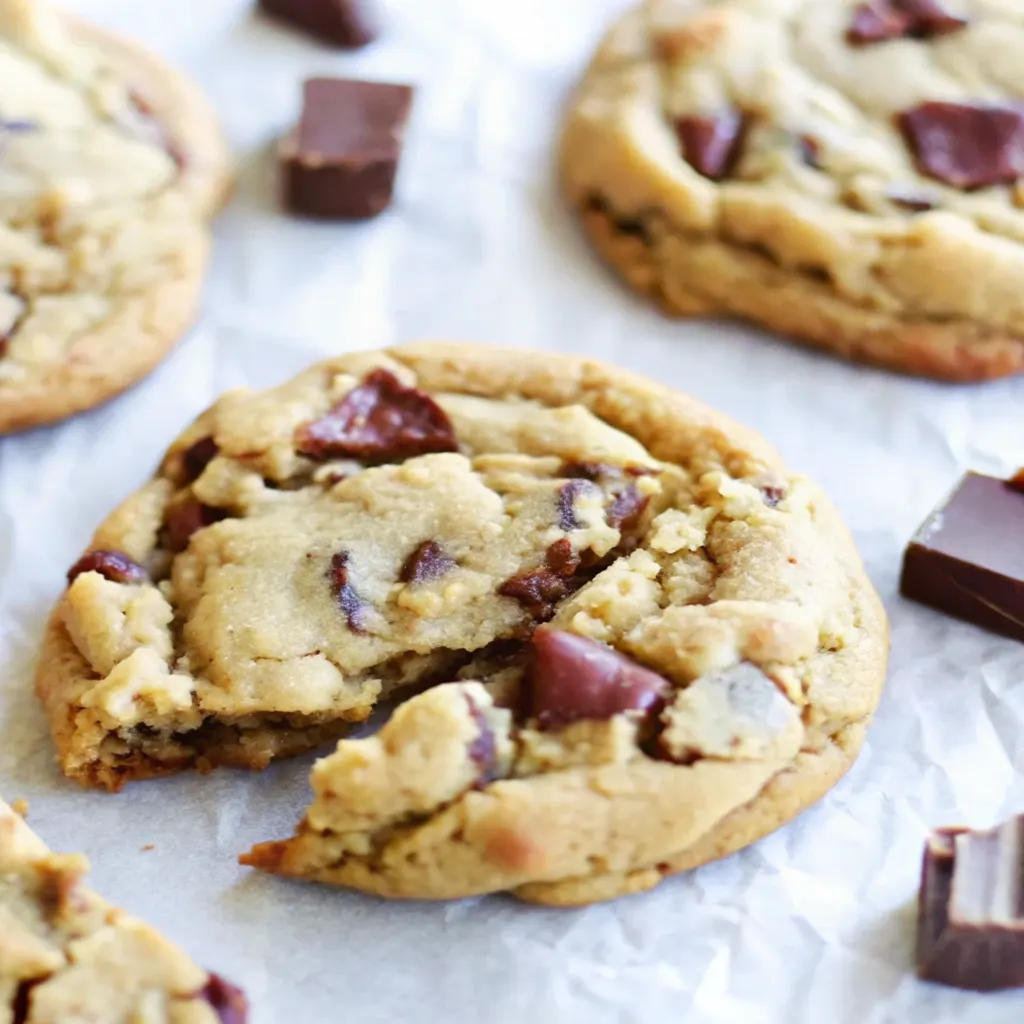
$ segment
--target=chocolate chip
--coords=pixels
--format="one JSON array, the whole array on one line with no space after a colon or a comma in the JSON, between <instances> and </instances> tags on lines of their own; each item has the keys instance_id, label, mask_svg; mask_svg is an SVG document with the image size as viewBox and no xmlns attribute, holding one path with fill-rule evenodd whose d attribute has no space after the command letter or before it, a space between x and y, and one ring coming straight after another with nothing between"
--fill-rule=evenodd
<instances>
[{"instance_id":1,"label":"chocolate chip","mask_svg":"<svg viewBox=\"0 0 1024 1024\"><path fill-rule=\"evenodd\" d=\"M1024 109L1011 105L975 105L944 102L929 102L897 115L897 121L921 173L958 188L967 190L1016 181L1024 171Z\"/></svg>"},{"instance_id":2,"label":"chocolate chip","mask_svg":"<svg viewBox=\"0 0 1024 1024\"><path fill-rule=\"evenodd\" d=\"M497 756L497 749L494 735L485 717L473 699L467 695L466 700L469 707L470 714L478 728L479 732L468 748L469 757L479 768L480 774L476 784L477 788L481 788L496 778Z\"/></svg>"},{"instance_id":3,"label":"chocolate chip","mask_svg":"<svg viewBox=\"0 0 1024 1024\"><path fill-rule=\"evenodd\" d=\"M242 990L211 971L206 985L198 995L206 1000L217 1014L221 1024L247 1024L249 1004Z\"/></svg>"},{"instance_id":4,"label":"chocolate chip","mask_svg":"<svg viewBox=\"0 0 1024 1024\"><path fill-rule=\"evenodd\" d=\"M822 169L821 154L821 145L817 140L808 135L800 135L798 141L801 157L804 163L813 168L818 170Z\"/></svg>"},{"instance_id":5,"label":"chocolate chip","mask_svg":"<svg viewBox=\"0 0 1024 1024\"><path fill-rule=\"evenodd\" d=\"M566 537L549 546L546 553L545 563L537 569L512 577L504 582L497 590L500 595L515 599L522 605L539 621L547 620L554 614L554 605L572 590L572 577L581 564L580 556L574 551L571 543Z\"/></svg>"},{"instance_id":6,"label":"chocolate chip","mask_svg":"<svg viewBox=\"0 0 1024 1024\"><path fill-rule=\"evenodd\" d=\"M169 508L165 518L165 545L173 553L180 553L187 548L191 538L198 531L217 522L229 517L230 513L226 510L205 505L192 497L185 501Z\"/></svg>"},{"instance_id":7,"label":"chocolate chip","mask_svg":"<svg viewBox=\"0 0 1024 1024\"><path fill-rule=\"evenodd\" d=\"M219 454L219 448L213 438L208 436L197 441L184 452L182 460L186 475L186 482L191 483L200 477L209 463Z\"/></svg>"},{"instance_id":8,"label":"chocolate chip","mask_svg":"<svg viewBox=\"0 0 1024 1024\"><path fill-rule=\"evenodd\" d=\"M349 578L349 552L342 551L333 555L328 573L332 591L339 606L345 615L349 628L356 633L365 633L362 621L367 604L355 593Z\"/></svg>"},{"instance_id":9,"label":"chocolate chip","mask_svg":"<svg viewBox=\"0 0 1024 1024\"><path fill-rule=\"evenodd\" d=\"M634 526L648 504L649 499L641 495L635 486L629 484L625 489L618 493L606 510L606 517L609 525L624 533Z\"/></svg>"},{"instance_id":10,"label":"chocolate chip","mask_svg":"<svg viewBox=\"0 0 1024 1024\"><path fill-rule=\"evenodd\" d=\"M424 541L413 551L404 564L399 575L400 582L415 585L434 580L441 577L457 564L435 541Z\"/></svg>"},{"instance_id":11,"label":"chocolate chip","mask_svg":"<svg viewBox=\"0 0 1024 1024\"><path fill-rule=\"evenodd\" d=\"M530 711L541 729L557 728L578 720L607 720L617 714L632 710L652 712L660 707L671 688L667 680L610 647L587 638L559 630L538 629L533 638L534 658L528 674L530 694Z\"/></svg>"},{"instance_id":12,"label":"chocolate chip","mask_svg":"<svg viewBox=\"0 0 1024 1024\"><path fill-rule=\"evenodd\" d=\"M907 37L927 39L961 30L967 25L967 20L946 10L941 0L873 0L862 4L855 10L846 38L852 45L865 45L892 39Z\"/></svg>"},{"instance_id":13,"label":"chocolate chip","mask_svg":"<svg viewBox=\"0 0 1024 1024\"><path fill-rule=\"evenodd\" d=\"M563 463L560 471L561 475L570 479L582 479L597 482L601 477L616 474L618 468L603 463L571 460Z\"/></svg>"},{"instance_id":14,"label":"chocolate chip","mask_svg":"<svg viewBox=\"0 0 1024 1024\"><path fill-rule=\"evenodd\" d=\"M1024 492L1024 468L1020 468L1007 482L1007 485L1011 488L1015 490Z\"/></svg>"},{"instance_id":15,"label":"chocolate chip","mask_svg":"<svg viewBox=\"0 0 1024 1024\"><path fill-rule=\"evenodd\" d=\"M561 529L568 532L582 528L584 524L577 516L575 510L575 501L580 495L590 491L592 485L586 479L571 479L559 489L557 500L558 524Z\"/></svg>"},{"instance_id":16,"label":"chocolate chip","mask_svg":"<svg viewBox=\"0 0 1024 1024\"><path fill-rule=\"evenodd\" d=\"M15 990L12 1008L13 1017L12 1024L26 1024L30 1008L31 991L45 979L34 979L20 982Z\"/></svg>"},{"instance_id":17,"label":"chocolate chip","mask_svg":"<svg viewBox=\"0 0 1024 1024\"><path fill-rule=\"evenodd\" d=\"M737 112L730 111L714 117L686 116L676 120L675 127L684 159L700 174L712 180L721 180L730 174L739 157L745 130L745 118Z\"/></svg>"},{"instance_id":18,"label":"chocolate chip","mask_svg":"<svg viewBox=\"0 0 1024 1024\"><path fill-rule=\"evenodd\" d=\"M379 14L376 3L369 0L259 0L259 6L267 14L286 22L323 42L346 48L356 48L364 46L375 40L380 33Z\"/></svg>"},{"instance_id":19,"label":"chocolate chip","mask_svg":"<svg viewBox=\"0 0 1024 1024\"><path fill-rule=\"evenodd\" d=\"M781 501L787 496L787 491L784 486L776 484L763 484L759 486L764 504L771 508L776 508Z\"/></svg>"},{"instance_id":20,"label":"chocolate chip","mask_svg":"<svg viewBox=\"0 0 1024 1024\"><path fill-rule=\"evenodd\" d=\"M892 186L886 190L886 198L896 206L911 212L927 212L935 207L934 201L918 192L896 186Z\"/></svg>"},{"instance_id":21,"label":"chocolate chip","mask_svg":"<svg viewBox=\"0 0 1024 1024\"><path fill-rule=\"evenodd\" d=\"M93 571L99 573L108 580L119 583L139 583L148 579L148 574L142 566L120 551L97 549L87 553L75 563L67 573L67 578L69 585L82 573Z\"/></svg>"},{"instance_id":22,"label":"chocolate chip","mask_svg":"<svg viewBox=\"0 0 1024 1024\"><path fill-rule=\"evenodd\" d=\"M402 141L411 109L413 89L406 85L344 79L318 78L305 82L303 108L298 128L283 140L280 149L286 208L297 215L334 220L361 220L380 214L391 202L402 150Z\"/></svg>"},{"instance_id":23,"label":"chocolate chip","mask_svg":"<svg viewBox=\"0 0 1024 1024\"><path fill-rule=\"evenodd\" d=\"M323 417L299 428L296 437L299 452L315 459L350 457L373 461L407 458L428 453L455 451L457 446L452 425L444 411L424 392L403 385L387 370L377 369Z\"/></svg>"}]
</instances>

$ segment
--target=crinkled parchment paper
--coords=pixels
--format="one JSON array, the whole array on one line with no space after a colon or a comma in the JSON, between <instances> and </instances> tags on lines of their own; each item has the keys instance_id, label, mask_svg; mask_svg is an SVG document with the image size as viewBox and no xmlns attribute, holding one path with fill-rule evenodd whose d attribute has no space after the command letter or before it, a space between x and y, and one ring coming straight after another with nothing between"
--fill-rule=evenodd
<instances>
[{"instance_id":1,"label":"crinkled parchment paper","mask_svg":"<svg viewBox=\"0 0 1024 1024\"><path fill-rule=\"evenodd\" d=\"M397 0L380 44L354 55L330 51L253 16L245 0L78 0L80 11L140 37L196 75L216 101L239 158L238 196L217 224L218 248L201 324L152 378L110 406L50 430L0 440L0 793L31 800L31 822L54 847L90 855L97 889L162 928L208 965L247 987L258 1022L496 1022L824 1024L974 1022L1018 1024L1024 1017L1024 993L981 997L926 986L912 977L914 905L923 837L931 825L961 822L984 827L1024 805L1024 648L904 601L895 593L902 544L965 467L999 471L1024 461L1024 380L952 388L843 364L735 325L667 322L626 293L591 257L552 191L550 153L561 104L618 0ZM287 835L306 804L309 757L251 776L229 771L130 785L120 796L81 790L58 774L43 717L31 694L31 671L45 616L92 530L115 503L144 480L178 429L227 387L276 383L326 354L424 337L468 339L575 352L617 361L689 391L767 434L792 464L824 484L844 512L893 618L893 654L887 691L860 763L822 804L753 848L639 896L579 911L541 910L498 897L445 905L397 904L266 877L236 866L235 855L257 840ZM359 74L419 84L396 207L375 222L351 227L291 221L277 209L271 143L296 118L300 78L313 73Z\"/></svg>"}]
</instances>

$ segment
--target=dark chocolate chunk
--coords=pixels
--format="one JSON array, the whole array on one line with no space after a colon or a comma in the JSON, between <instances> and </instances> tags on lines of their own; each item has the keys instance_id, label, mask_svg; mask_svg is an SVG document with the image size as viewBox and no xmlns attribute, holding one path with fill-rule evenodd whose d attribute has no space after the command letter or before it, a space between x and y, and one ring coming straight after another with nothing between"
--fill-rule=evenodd
<instances>
[{"instance_id":1,"label":"dark chocolate chunk","mask_svg":"<svg viewBox=\"0 0 1024 1024\"><path fill-rule=\"evenodd\" d=\"M470 745L468 752L471 759L479 768L480 774L476 784L479 789L485 786L496 778L497 756L497 748L494 735L485 717L475 702L468 695L466 698L470 713L479 731L477 736Z\"/></svg>"},{"instance_id":2,"label":"dark chocolate chunk","mask_svg":"<svg viewBox=\"0 0 1024 1024\"><path fill-rule=\"evenodd\" d=\"M424 541L413 551L404 564L399 575L400 582L414 585L434 580L442 576L457 564L435 541Z\"/></svg>"},{"instance_id":3,"label":"dark chocolate chunk","mask_svg":"<svg viewBox=\"0 0 1024 1024\"><path fill-rule=\"evenodd\" d=\"M259 5L264 12L305 32L323 42L345 48L357 48L367 45L378 37L380 30L380 14L376 0L259 0Z\"/></svg>"},{"instance_id":4,"label":"dark chocolate chunk","mask_svg":"<svg viewBox=\"0 0 1024 1024\"><path fill-rule=\"evenodd\" d=\"M391 202L402 148L402 142L411 107L413 91L410 86L348 79L316 78L305 81L303 111L297 129L282 142L281 150L286 208L295 214L324 219L357 220L379 215Z\"/></svg>"},{"instance_id":5,"label":"dark chocolate chunk","mask_svg":"<svg viewBox=\"0 0 1024 1024\"><path fill-rule=\"evenodd\" d=\"M970 472L962 479L953 494L929 516L905 550L900 586L902 595L996 632L1024 641L1024 492L1006 481Z\"/></svg>"},{"instance_id":6,"label":"dark chocolate chunk","mask_svg":"<svg viewBox=\"0 0 1024 1024\"><path fill-rule=\"evenodd\" d=\"M566 537L550 545L546 553L545 563L536 569L512 577L504 582L497 590L500 595L515 599L522 605L539 621L547 620L554 614L554 605L572 591L573 576L581 564L580 556L574 551L571 543Z\"/></svg>"},{"instance_id":7,"label":"dark chocolate chunk","mask_svg":"<svg viewBox=\"0 0 1024 1024\"><path fill-rule=\"evenodd\" d=\"M1007 482L1010 487L1020 491L1024 492L1024 468L1017 471Z\"/></svg>"},{"instance_id":8,"label":"dark chocolate chunk","mask_svg":"<svg viewBox=\"0 0 1024 1024\"><path fill-rule=\"evenodd\" d=\"M242 990L211 971L207 984L201 992L200 997L206 1000L218 1016L221 1024L247 1024L249 1004Z\"/></svg>"},{"instance_id":9,"label":"dark chocolate chunk","mask_svg":"<svg viewBox=\"0 0 1024 1024\"><path fill-rule=\"evenodd\" d=\"M989 991L1024 986L1024 816L1019 816L992 830L939 829L931 834L924 851L918 913L917 967L920 978L963 989Z\"/></svg>"},{"instance_id":10,"label":"dark chocolate chunk","mask_svg":"<svg viewBox=\"0 0 1024 1024\"><path fill-rule=\"evenodd\" d=\"M212 437L205 437L196 442L185 451L182 457L182 461L186 476L186 482L191 483L200 477L207 466L219 452L219 448Z\"/></svg>"},{"instance_id":11,"label":"dark chocolate chunk","mask_svg":"<svg viewBox=\"0 0 1024 1024\"><path fill-rule=\"evenodd\" d=\"M847 32L847 41L855 45L864 45L892 39L907 37L926 39L958 31L967 26L967 19L950 12L940 0L872 0L857 7Z\"/></svg>"},{"instance_id":12,"label":"dark chocolate chunk","mask_svg":"<svg viewBox=\"0 0 1024 1024\"><path fill-rule=\"evenodd\" d=\"M560 488L557 498L558 526L566 532L579 529L584 525L575 513L575 502L578 496L591 490L592 484L584 479L576 478L570 480Z\"/></svg>"},{"instance_id":13,"label":"dark chocolate chunk","mask_svg":"<svg viewBox=\"0 0 1024 1024\"><path fill-rule=\"evenodd\" d=\"M374 371L323 417L299 428L295 439L300 453L318 459L349 457L370 461L398 460L429 453L456 451L457 446L452 425L444 411L424 392L403 385L387 370L379 369Z\"/></svg>"},{"instance_id":14,"label":"dark chocolate chunk","mask_svg":"<svg viewBox=\"0 0 1024 1024\"><path fill-rule=\"evenodd\" d=\"M606 720L620 713L633 710L651 712L660 707L671 688L667 680L610 647L585 637L559 630L544 628L536 631L533 637L533 660L528 673L531 715L542 729L557 728L578 720Z\"/></svg>"},{"instance_id":15,"label":"dark chocolate chunk","mask_svg":"<svg viewBox=\"0 0 1024 1024\"><path fill-rule=\"evenodd\" d=\"M804 163L815 169L822 169L821 154L821 145L819 141L808 135L801 135L798 140L801 157Z\"/></svg>"},{"instance_id":16,"label":"dark chocolate chunk","mask_svg":"<svg viewBox=\"0 0 1024 1024\"><path fill-rule=\"evenodd\" d=\"M676 120L675 127L684 159L700 174L712 180L721 180L730 174L740 154L745 128L745 118L736 111L729 111L714 117L686 116Z\"/></svg>"},{"instance_id":17,"label":"dark chocolate chunk","mask_svg":"<svg viewBox=\"0 0 1024 1024\"><path fill-rule=\"evenodd\" d=\"M945 102L929 102L897 115L897 121L921 173L955 187L967 190L1016 181L1024 171L1024 106L988 104L961 104Z\"/></svg>"},{"instance_id":18,"label":"dark chocolate chunk","mask_svg":"<svg viewBox=\"0 0 1024 1024\"><path fill-rule=\"evenodd\" d=\"M641 495L635 486L630 484L616 495L606 510L606 516L609 525L624 533L634 526L646 507L649 499Z\"/></svg>"},{"instance_id":19,"label":"dark chocolate chunk","mask_svg":"<svg viewBox=\"0 0 1024 1024\"><path fill-rule=\"evenodd\" d=\"M191 498L182 503L172 506L168 511L165 518L165 546L173 553L179 553L187 548L191 538L198 531L228 517L230 513L226 510L209 506Z\"/></svg>"},{"instance_id":20,"label":"dark chocolate chunk","mask_svg":"<svg viewBox=\"0 0 1024 1024\"><path fill-rule=\"evenodd\" d=\"M345 615L349 628L356 633L363 633L363 615L367 606L354 590L349 579L349 552L343 551L332 556L331 564L327 575L335 598L340 608Z\"/></svg>"},{"instance_id":21,"label":"dark chocolate chunk","mask_svg":"<svg viewBox=\"0 0 1024 1024\"><path fill-rule=\"evenodd\" d=\"M67 580L70 585L80 574L91 571L98 572L108 580L119 583L139 583L148 579L148 574L144 568L121 551L96 549L87 553L75 563L67 573Z\"/></svg>"}]
</instances>

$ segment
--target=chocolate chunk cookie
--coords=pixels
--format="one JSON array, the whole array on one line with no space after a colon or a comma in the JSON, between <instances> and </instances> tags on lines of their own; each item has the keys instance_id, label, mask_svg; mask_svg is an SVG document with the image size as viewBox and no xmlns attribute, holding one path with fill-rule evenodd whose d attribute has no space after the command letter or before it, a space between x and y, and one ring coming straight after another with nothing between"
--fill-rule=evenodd
<instances>
[{"instance_id":1,"label":"chocolate chunk cookie","mask_svg":"<svg viewBox=\"0 0 1024 1024\"><path fill-rule=\"evenodd\" d=\"M244 994L227 982L195 965L185 954L146 925L107 903L82 883L89 864L81 855L60 855L52 853L5 803L0 799L0 1020L14 1024L55 1024L74 1021L119 1024L246 1024L247 1004Z\"/></svg>"},{"instance_id":2,"label":"chocolate chunk cookie","mask_svg":"<svg viewBox=\"0 0 1024 1024\"><path fill-rule=\"evenodd\" d=\"M378 739L345 742L315 770L316 800L299 840L257 849L251 864L393 895L450 896L508 888L527 898L556 902L586 901L654 884L658 878L747 844L825 793L854 758L881 690L886 654L885 619L843 525L818 489L785 469L763 440L681 395L613 367L566 356L433 344L341 357L270 391L228 393L172 445L157 476L102 524L48 623L37 681L66 774L86 784L116 788L130 779L228 763L260 769L277 756L308 750L342 734L383 699L407 700Z\"/></svg>"},{"instance_id":3,"label":"chocolate chunk cookie","mask_svg":"<svg viewBox=\"0 0 1024 1024\"><path fill-rule=\"evenodd\" d=\"M230 178L227 152L212 113L199 91L159 60L133 45L30 0L0 0L0 257L4 268L0 301L0 434L63 418L108 399L146 375L190 325L196 310L209 246L206 222L224 199Z\"/></svg>"},{"instance_id":4,"label":"chocolate chunk cookie","mask_svg":"<svg viewBox=\"0 0 1024 1024\"><path fill-rule=\"evenodd\" d=\"M871 0L647 0L609 31L570 107L560 152L563 190L599 252L635 287L673 315L730 314L748 319L811 345L913 374L963 381L1005 376L1024 369L1024 301L1019 285L1024 269L1024 79L1015 57L1024 41L1024 8L996 0Z\"/></svg>"}]
</instances>

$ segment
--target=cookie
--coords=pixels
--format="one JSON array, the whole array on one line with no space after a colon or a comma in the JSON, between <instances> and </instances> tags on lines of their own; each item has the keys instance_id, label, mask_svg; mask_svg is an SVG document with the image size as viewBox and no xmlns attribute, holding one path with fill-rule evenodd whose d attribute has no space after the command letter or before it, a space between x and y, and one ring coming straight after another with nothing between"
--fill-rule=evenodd
<instances>
[{"instance_id":1,"label":"cookie","mask_svg":"<svg viewBox=\"0 0 1024 1024\"><path fill-rule=\"evenodd\" d=\"M148 926L107 903L82 883L89 864L82 855L55 855L4 802L0 800L0 1020L14 1024L83 1021L111 1024L245 1024L248 1004L238 988L198 967L181 951Z\"/></svg>"},{"instance_id":2,"label":"cookie","mask_svg":"<svg viewBox=\"0 0 1024 1024\"><path fill-rule=\"evenodd\" d=\"M1019 285L1024 269L1024 77L1014 57L1024 39L1024 11L998 0L916 3L900 0L650 0L625 15L606 36L569 107L561 145L560 174L564 193L597 250L630 284L674 316L725 314L745 318L813 346L908 373L963 382L999 377L1024 369L1024 302Z\"/></svg>"},{"instance_id":3,"label":"cookie","mask_svg":"<svg viewBox=\"0 0 1024 1024\"><path fill-rule=\"evenodd\" d=\"M341 736L383 700L408 700L378 739L343 744L315 770L316 802L301 840L254 853L258 866L394 895L447 896L509 888L528 898L572 902L652 884L663 874L739 847L779 825L830 788L854 758L882 686L888 641L884 615L843 525L817 487L786 470L762 439L678 393L619 369L578 358L463 345L427 344L339 357L269 392L228 392L172 445L157 475L101 525L49 621L36 680L65 772L82 783L117 788L132 779L230 763L254 768Z\"/></svg>"},{"instance_id":4,"label":"cookie","mask_svg":"<svg viewBox=\"0 0 1024 1024\"><path fill-rule=\"evenodd\" d=\"M180 75L138 47L30 0L0 0L0 90L4 95L0 135L0 249L5 287L0 293L0 434L58 420L116 395L148 373L190 325L196 314L209 246L207 222L225 198L230 182L228 153L214 117L201 93Z\"/></svg>"}]
</instances>

